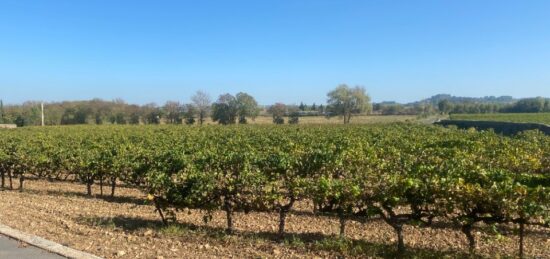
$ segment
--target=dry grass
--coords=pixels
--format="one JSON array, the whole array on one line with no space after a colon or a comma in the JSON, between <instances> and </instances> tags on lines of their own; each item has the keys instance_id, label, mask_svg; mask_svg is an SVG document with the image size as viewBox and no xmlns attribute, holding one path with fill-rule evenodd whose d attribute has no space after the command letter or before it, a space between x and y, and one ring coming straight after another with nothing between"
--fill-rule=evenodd
<instances>
[{"instance_id":1,"label":"dry grass","mask_svg":"<svg viewBox=\"0 0 550 259\"><path fill-rule=\"evenodd\" d=\"M360 115L358 116L352 116L350 123L353 124L377 124L382 123L405 122L413 122L417 121L417 116L413 115ZM340 117L332 117L328 118L324 116L305 116L299 118L299 124L343 124L343 119ZM249 118L248 123L250 124L273 124L273 118L270 116L259 116L253 120ZM216 124L209 117L205 124ZM288 123L289 118L285 116L285 123Z\"/></svg>"}]
</instances>

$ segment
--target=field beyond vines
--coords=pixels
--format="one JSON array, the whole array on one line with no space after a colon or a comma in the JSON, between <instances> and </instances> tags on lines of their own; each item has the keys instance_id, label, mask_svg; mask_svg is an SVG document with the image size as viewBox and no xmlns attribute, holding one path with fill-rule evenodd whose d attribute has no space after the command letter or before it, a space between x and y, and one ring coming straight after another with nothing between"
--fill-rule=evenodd
<instances>
[{"instance_id":1,"label":"field beyond vines","mask_svg":"<svg viewBox=\"0 0 550 259\"><path fill-rule=\"evenodd\" d=\"M269 126L89 126L27 128L0 131L0 171L1 175L0 222L94 254L110 258L254 257L366 257L385 258L406 257L423 258L446 257L508 257L549 258L550 240L550 137L536 131L524 132L511 137L485 132L400 123L396 124L360 126L349 125Z\"/></svg>"},{"instance_id":2,"label":"field beyond vines","mask_svg":"<svg viewBox=\"0 0 550 259\"><path fill-rule=\"evenodd\" d=\"M434 116L424 119L420 118L416 115L358 115L353 117L350 121L351 124L384 124L400 122L414 122L423 123L427 121L433 121L438 116ZM299 124L305 125L314 124L331 124L331 125L343 123L343 119L339 116L329 117L320 115L318 116L303 116L299 118ZM254 125L273 125L273 117L264 115L249 120L248 123ZM207 118L205 124L215 125L218 123L211 120L211 118ZM285 123L289 122L289 117L284 116Z\"/></svg>"},{"instance_id":3,"label":"field beyond vines","mask_svg":"<svg viewBox=\"0 0 550 259\"><path fill-rule=\"evenodd\" d=\"M550 125L550 113L493 113L489 114L451 114L449 119L456 120L467 120L490 121L514 122L523 123L539 123L543 124Z\"/></svg>"}]
</instances>

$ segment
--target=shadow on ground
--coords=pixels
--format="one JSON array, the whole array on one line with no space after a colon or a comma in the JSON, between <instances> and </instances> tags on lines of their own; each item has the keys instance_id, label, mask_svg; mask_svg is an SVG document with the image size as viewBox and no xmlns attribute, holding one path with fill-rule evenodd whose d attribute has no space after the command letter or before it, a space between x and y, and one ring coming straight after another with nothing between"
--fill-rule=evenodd
<instances>
[{"instance_id":1,"label":"shadow on ground","mask_svg":"<svg viewBox=\"0 0 550 259\"><path fill-rule=\"evenodd\" d=\"M224 228L209 226L200 226L195 224L178 222L170 224L166 226L159 221L139 218L123 217L81 217L77 219L78 222L92 226L97 226L107 228L116 228L139 235L143 232L150 230L155 231L157 235L181 238L189 242L200 242L197 237L205 237L212 240L222 241L235 240L229 237L235 237L245 241L255 241L260 240L275 243L283 243L293 249L313 250L335 252L345 257L351 256L356 257L368 257L397 258L396 249L394 245L383 244L359 240L326 235L321 233L287 233L282 239L277 233L271 232L267 232L235 231L233 235L227 235ZM400 258L485 258L480 256L472 256L460 251L440 251L431 249L407 247L406 255Z\"/></svg>"},{"instance_id":2,"label":"shadow on ground","mask_svg":"<svg viewBox=\"0 0 550 259\"><path fill-rule=\"evenodd\" d=\"M90 199L100 199L108 202L124 204L144 205L148 204L147 200L133 197L116 195L113 198L109 195L103 195L97 194L90 196L83 192L70 191L52 190L43 190L26 189L24 192L33 194L38 195L59 196L72 197L76 197Z\"/></svg>"}]
</instances>

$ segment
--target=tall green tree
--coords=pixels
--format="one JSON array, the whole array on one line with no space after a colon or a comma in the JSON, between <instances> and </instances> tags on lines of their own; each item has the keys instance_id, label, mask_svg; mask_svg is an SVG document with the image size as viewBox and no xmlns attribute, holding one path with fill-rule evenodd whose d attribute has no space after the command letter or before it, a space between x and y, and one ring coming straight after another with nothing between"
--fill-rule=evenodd
<instances>
[{"instance_id":1,"label":"tall green tree","mask_svg":"<svg viewBox=\"0 0 550 259\"><path fill-rule=\"evenodd\" d=\"M222 125L235 124L238 112L237 99L232 95L227 93L220 96L216 102L212 106L212 120Z\"/></svg>"},{"instance_id":2,"label":"tall green tree","mask_svg":"<svg viewBox=\"0 0 550 259\"><path fill-rule=\"evenodd\" d=\"M186 104L188 105L185 105L184 113L183 114L184 120L187 125L191 125L195 123L195 117L198 113L200 115L200 111L198 111L195 105L191 104ZM200 121L200 117L199 118Z\"/></svg>"},{"instance_id":3,"label":"tall green tree","mask_svg":"<svg viewBox=\"0 0 550 259\"><path fill-rule=\"evenodd\" d=\"M175 101L169 101L164 105L163 110L168 123L173 124L181 124L182 122L183 105L179 102Z\"/></svg>"},{"instance_id":4,"label":"tall green tree","mask_svg":"<svg viewBox=\"0 0 550 259\"><path fill-rule=\"evenodd\" d=\"M453 104L447 99L445 99L438 102L438 108L441 113L446 114L450 112L453 108Z\"/></svg>"},{"instance_id":5,"label":"tall green tree","mask_svg":"<svg viewBox=\"0 0 550 259\"><path fill-rule=\"evenodd\" d=\"M142 111L144 119L145 124L160 124L161 120L161 119L164 115L161 109L154 103L149 103L151 104L147 104L142 107Z\"/></svg>"},{"instance_id":6,"label":"tall green tree","mask_svg":"<svg viewBox=\"0 0 550 259\"><path fill-rule=\"evenodd\" d=\"M358 86L351 88L345 84L341 84L333 90L327 94L328 100L327 102L329 110L332 113L329 115L337 115L342 116L344 120L344 124L348 124L350 121L352 115L357 114L367 113L371 111L371 107L370 96L366 92L365 87Z\"/></svg>"},{"instance_id":7,"label":"tall green tree","mask_svg":"<svg viewBox=\"0 0 550 259\"><path fill-rule=\"evenodd\" d=\"M252 96L246 93L240 92L235 96L228 94L221 95L218 99L212 106L212 119L220 124L226 125L229 124L235 124L238 118L239 123L243 124L247 123L247 118L254 118L258 115L260 110L256 101Z\"/></svg>"},{"instance_id":8,"label":"tall green tree","mask_svg":"<svg viewBox=\"0 0 550 259\"><path fill-rule=\"evenodd\" d=\"M276 103L269 108L268 112L272 114L273 118L273 122L276 124L284 124L284 117L287 111L287 108L285 104L281 103Z\"/></svg>"},{"instance_id":9,"label":"tall green tree","mask_svg":"<svg viewBox=\"0 0 550 259\"><path fill-rule=\"evenodd\" d=\"M307 107L302 101L299 106L299 110L301 111L305 111Z\"/></svg>"},{"instance_id":10,"label":"tall green tree","mask_svg":"<svg viewBox=\"0 0 550 259\"><path fill-rule=\"evenodd\" d=\"M260 110L257 101L250 95L246 93L240 92L236 94L237 111L239 118L239 123L243 124L247 123L247 117L254 119L258 116Z\"/></svg>"},{"instance_id":11,"label":"tall green tree","mask_svg":"<svg viewBox=\"0 0 550 259\"><path fill-rule=\"evenodd\" d=\"M545 107L545 99L541 97L537 97L535 98L528 98L520 100L512 106L509 110L511 112L524 112L528 113L537 112L543 112Z\"/></svg>"}]
</instances>

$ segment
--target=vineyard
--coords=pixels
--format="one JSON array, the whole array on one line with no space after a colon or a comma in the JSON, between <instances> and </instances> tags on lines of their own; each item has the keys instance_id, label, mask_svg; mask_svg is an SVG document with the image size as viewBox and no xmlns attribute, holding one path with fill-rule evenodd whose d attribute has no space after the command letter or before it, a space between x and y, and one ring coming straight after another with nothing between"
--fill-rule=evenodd
<instances>
[{"instance_id":1,"label":"vineyard","mask_svg":"<svg viewBox=\"0 0 550 259\"><path fill-rule=\"evenodd\" d=\"M521 123L539 123L543 124L550 125L550 113L491 113L487 114L451 114L450 117L453 120L467 120L490 121L516 122Z\"/></svg>"},{"instance_id":2,"label":"vineyard","mask_svg":"<svg viewBox=\"0 0 550 259\"><path fill-rule=\"evenodd\" d=\"M206 223L213 220L213 214L224 213L227 236L235 233L236 213L275 213L279 217L273 233L283 241L288 235L287 219L309 203L312 217L332 217L338 220L340 237L345 238L348 224L360 224L374 218L381 220L393 230L396 255L406 255L408 250L404 227L458 229L467 240L469 253L475 254L478 241L474 232L479 225L510 227L518 237L516 253L507 256L549 256L524 249L526 235L537 231L548 238L550 218L550 137L535 131L525 132L510 138L493 133L406 124L364 126L221 126L190 127L166 126L88 126L28 128L0 131L0 169L2 190L26 191L26 179L75 182L82 183L82 193L91 197L96 192L103 196L116 197L120 188L140 190L147 201L154 206L160 222L168 226L176 224L185 210L199 211ZM540 251L548 250L548 242L540 244Z\"/></svg>"}]
</instances>

